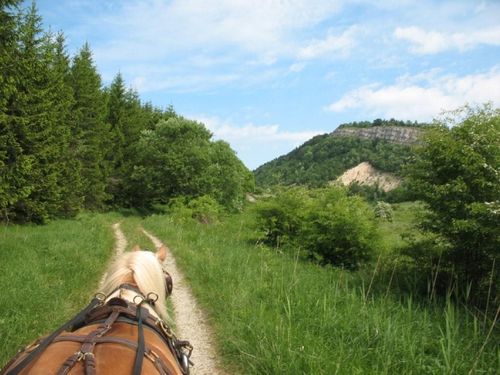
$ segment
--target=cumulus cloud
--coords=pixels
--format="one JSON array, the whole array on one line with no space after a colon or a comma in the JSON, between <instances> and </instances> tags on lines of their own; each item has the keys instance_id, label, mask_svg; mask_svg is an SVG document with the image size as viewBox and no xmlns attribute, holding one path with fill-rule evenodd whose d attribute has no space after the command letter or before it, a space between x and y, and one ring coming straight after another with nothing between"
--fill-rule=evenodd
<instances>
[{"instance_id":1,"label":"cumulus cloud","mask_svg":"<svg viewBox=\"0 0 500 375\"><path fill-rule=\"evenodd\" d=\"M342 56L346 56L356 44L356 40L355 37L360 27L353 25L339 35L336 35L331 29L328 33L327 37L323 39L316 39L312 40L306 45L300 48L297 55L298 58L304 60L314 59L336 53Z\"/></svg>"},{"instance_id":2,"label":"cumulus cloud","mask_svg":"<svg viewBox=\"0 0 500 375\"><path fill-rule=\"evenodd\" d=\"M500 46L500 26L494 26L471 31L472 32L446 33L432 31L428 31L418 27L413 26L409 27L399 27L395 29L394 36L398 39L410 42L410 50L417 54L433 54L452 49L456 49L463 51L473 48L478 45L483 44L496 46Z\"/></svg>"},{"instance_id":3,"label":"cumulus cloud","mask_svg":"<svg viewBox=\"0 0 500 375\"><path fill-rule=\"evenodd\" d=\"M322 131L311 130L307 131L288 131L282 130L278 124L256 125L252 123L236 124L231 121L212 116L196 115L187 116L196 120L202 123L214 134L214 138L223 140L229 143L236 152L240 158L249 168L254 169L263 163L289 152L293 149L316 135L325 133Z\"/></svg>"},{"instance_id":4,"label":"cumulus cloud","mask_svg":"<svg viewBox=\"0 0 500 375\"><path fill-rule=\"evenodd\" d=\"M294 33L317 24L339 11L340 5L337 1L305 0L288 1L274 0L247 1L243 0L178 0L170 1L149 0L128 2L124 4L120 12L102 17L94 22L94 26L115 31L113 44L102 46L101 55L114 58L121 53L126 54L132 47L135 52L133 57L138 58L146 52L158 55L167 55L175 51L196 50L200 48L207 50L225 49L229 47L236 51L266 56L268 60L277 54L287 53L292 47Z\"/></svg>"},{"instance_id":5,"label":"cumulus cloud","mask_svg":"<svg viewBox=\"0 0 500 375\"><path fill-rule=\"evenodd\" d=\"M400 119L428 121L437 116L443 111L454 109L467 103L472 104L478 104L491 101L495 105L500 105L500 68L496 67L487 72L468 75L460 77L454 76L436 76L436 72L410 77L402 77L393 85L383 85L377 84L367 85L348 92L337 101L329 105L326 110L337 112L341 112L351 109L359 109L372 116L391 117Z\"/></svg>"},{"instance_id":6,"label":"cumulus cloud","mask_svg":"<svg viewBox=\"0 0 500 375\"><path fill-rule=\"evenodd\" d=\"M265 125L256 125L252 123L248 123L243 125L236 125L227 120L223 120L217 117L201 116L193 115L189 118L193 118L202 123L213 133L215 138L222 139L229 142L242 140L250 142L258 141L264 143L282 142L282 141L296 144L300 144L316 135L323 133L319 131L299 131L297 132L281 130L279 125L275 124Z\"/></svg>"}]
</instances>

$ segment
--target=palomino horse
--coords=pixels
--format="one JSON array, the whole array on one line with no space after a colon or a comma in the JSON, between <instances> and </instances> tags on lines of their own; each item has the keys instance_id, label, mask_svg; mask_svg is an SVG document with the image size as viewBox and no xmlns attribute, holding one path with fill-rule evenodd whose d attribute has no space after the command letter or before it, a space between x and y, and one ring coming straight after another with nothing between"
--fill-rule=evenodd
<instances>
[{"instance_id":1,"label":"palomino horse","mask_svg":"<svg viewBox=\"0 0 500 375\"><path fill-rule=\"evenodd\" d=\"M101 283L101 291L84 310L49 336L36 341L18 354L0 373L4 375L29 374L53 374L62 375L71 374L100 375L135 374L187 375L189 371L189 358L192 348L187 341L178 340L169 327L165 302L172 289L172 281L169 274L163 269L162 264L166 257L166 248L162 247L155 253L141 250L136 246L132 252L125 253L114 261Z\"/></svg>"}]
</instances>

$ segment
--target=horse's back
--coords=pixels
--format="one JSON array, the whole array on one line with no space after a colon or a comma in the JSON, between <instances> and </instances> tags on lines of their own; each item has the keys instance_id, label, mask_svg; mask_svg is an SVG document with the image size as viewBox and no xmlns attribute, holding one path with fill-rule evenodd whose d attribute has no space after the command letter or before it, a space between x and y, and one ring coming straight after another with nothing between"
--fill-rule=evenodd
<instances>
[{"instance_id":1,"label":"horse's back","mask_svg":"<svg viewBox=\"0 0 500 375\"><path fill-rule=\"evenodd\" d=\"M120 322L116 322L103 338L95 338L95 346L92 351L92 367L95 363L95 374L104 375L129 374L133 372L137 348L137 325ZM20 374L58 374L73 355L80 352L86 337L100 325L92 324L70 333L64 333L59 336L36 358L23 370ZM181 375L176 360L161 338L152 329L144 327L144 341L146 345L146 354L143 359L142 368L142 374L146 375L153 374L164 374ZM86 359L82 356L80 360L76 361L64 374L75 375L86 374Z\"/></svg>"}]
</instances>

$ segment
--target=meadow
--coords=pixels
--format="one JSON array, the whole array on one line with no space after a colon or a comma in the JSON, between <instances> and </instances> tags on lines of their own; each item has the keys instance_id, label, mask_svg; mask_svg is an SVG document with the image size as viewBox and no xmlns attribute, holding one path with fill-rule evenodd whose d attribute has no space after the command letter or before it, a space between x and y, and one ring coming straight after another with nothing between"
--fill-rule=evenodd
<instances>
[{"instance_id":1,"label":"meadow","mask_svg":"<svg viewBox=\"0 0 500 375\"><path fill-rule=\"evenodd\" d=\"M491 322L475 316L450 301L428 301L392 288L373 269L350 272L305 262L296 254L266 247L258 241L258 233L253 228L253 217L249 212L223 218L220 222L206 225L187 218L156 215L143 218L113 214L80 217L74 221L57 221L43 227L13 226L1 228L0 280L3 290L0 302L0 363L4 363L22 345L55 327L85 305L97 287L99 279L112 253L113 241L110 224L120 220L130 247L136 243L151 250L153 246L140 231L141 226L153 233L170 247L200 303L208 314L222 360L229 373L254 374L469 374L495 374L500 366L498 331L491 331ZM387 253L399 239L394 233L404 227L410 230L414 207L402 205L396 208L393 223L380 223L384 239L382 252Z\"/></svg>"}]
</instances>

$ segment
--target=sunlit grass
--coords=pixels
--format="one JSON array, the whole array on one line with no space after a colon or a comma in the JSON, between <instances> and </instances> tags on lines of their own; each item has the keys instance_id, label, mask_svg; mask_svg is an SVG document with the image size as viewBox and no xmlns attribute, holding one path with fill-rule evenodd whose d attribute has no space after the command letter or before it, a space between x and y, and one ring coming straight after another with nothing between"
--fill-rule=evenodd
<instances>
[{"instance_id":1,"label":"sunlit grass","mask_svg":"<svg viewBox=\"0 0 500 375\"><path fill-rule=\"evenodd\" d=\"M477 322L474 317L457 308L450 302L441 305L415 301L411 294L401 297L393 293L368 293L368 282L364 277L337 269L321 267L300 261L289 254L283 254L257 245L247 217L243 215L234 217L222 224L209 226L192 223L181 224L166 217L154 216L145 220L144 226L157 235L172 248L196 295L208 312L215 329L221 354L227 365L236 368L243 374L352 374L379 373L384 374L469 373L485 341L485 332L477 329ZM480 356L476 368L476 373L495 373L499 366L499 352L490 338Z\"/></svg>"},{"instance_id":2,"label":"sunlit grass","mask_svg":"<svg viewBox=\"0 0 500 375\"><path fill-rule=\"evenodd\" d=\"M113 236L110 225L114 215L82 215L76 220L64 220L56 221L44 226L0 226L0 283L2 290L0 297L0 364L4 363L22 347L38 337L52 331L78 311L86 306L97 289L100 278L112 253L113 245Z\"/></svg>"},{"instance_id":3,"label":"sunlit grass","mask_svg":"<svg viewBox=\"0 0 500 375\"><path fill-rule=\"evenodd\" d=\"M351 273L337 269L322 267L303 261L294 251L283 253L259 245L251 225L252 217L246 214L229 217L214 225L203 225L188 220L178 221L166 216L152 216L145 219L110 214L93 216L84 215L75 221L57 221L45 226L13 226L0 228L0 283L2 287L0 298L0 363L4 363L19 347L52 330L88 303L110 258L114 244L111 224L119 221L128 241L128 250L135 244L153 250L152 242L140 231L141 226L158 237L172 249L196 296L208 314L223 363L230 373L253 374L456 374L495 374L500 366L497 331L450 302L431 303L380 285L377 269ZM400 214L410 219L412 210L409 205ZM398 227L409 225L403 219L389 224Z\"/></svg>"}]
</instances>

